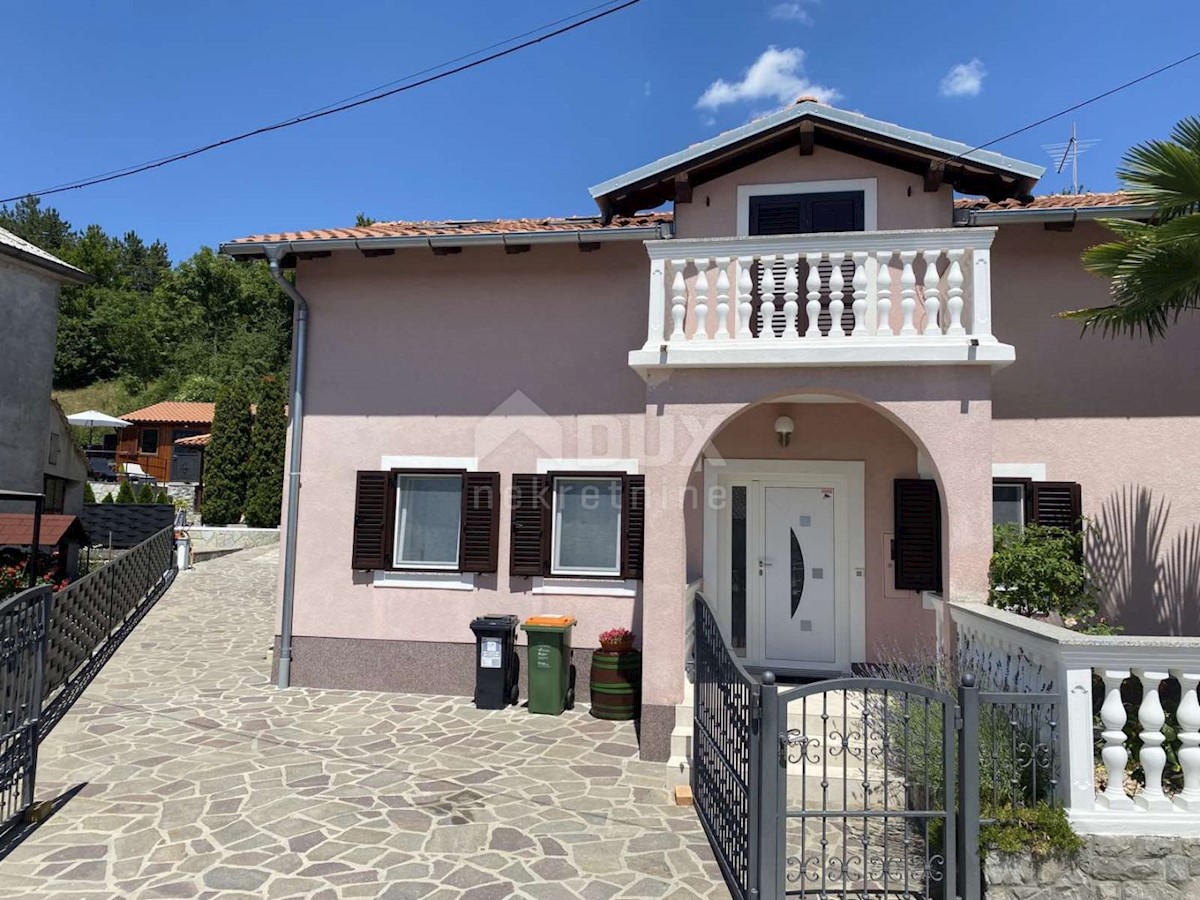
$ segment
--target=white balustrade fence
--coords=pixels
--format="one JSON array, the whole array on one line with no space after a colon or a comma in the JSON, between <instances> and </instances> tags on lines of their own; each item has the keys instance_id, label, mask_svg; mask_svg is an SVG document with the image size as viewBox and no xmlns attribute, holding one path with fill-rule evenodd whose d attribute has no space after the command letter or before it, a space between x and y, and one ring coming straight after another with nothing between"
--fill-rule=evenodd
<instances>
[{"instance_id":1,"label":"white balustrade fence","mask_svg":"<svg viewBox=\"0 0 1200 900\"><path fill-rule=\"evenodd\" d=\"M991 343L989 252L995 229L940 229L924 231L860 232L757 238L649 241L647 245L651 261L650 312L646 350L715 345L767 348L848 342L950 342L964 346L971 337Z\"/></svg>"},{"instance_id":2,"label":"white balustrade fence","mask_svg":"<svg viewBox=\"0 0 1200 900\"><path fill-rule=\"evenodd\" d=\"M1055 690L1064 696L1059 731L1063 738L1060 794L1076 830L1094 833L1141 834L1200 834L1200 655L1200 638L1129 636L1089 636L978 604L952 603L950 608L963 670L982 669L981 677L1005 682L1000 688L1015 691ZM1140 683L1141 699L1136 712L1136 743L1127 734L1128 716L1121 689L1131 678ZM1179 691L1179 703L1171 723L1175 738L1168 740L1162 697L1167 690ZM1134 758L1144 771L1144 785L1126 781L1127 765ZM1178 760L1178 771L1168 772L1169 752ZM1097 790L1097 773L1103 774L1104 790ZM1101 685L1102 697L1094 698L1093 685Z\"/></svg>"}]
</instances>

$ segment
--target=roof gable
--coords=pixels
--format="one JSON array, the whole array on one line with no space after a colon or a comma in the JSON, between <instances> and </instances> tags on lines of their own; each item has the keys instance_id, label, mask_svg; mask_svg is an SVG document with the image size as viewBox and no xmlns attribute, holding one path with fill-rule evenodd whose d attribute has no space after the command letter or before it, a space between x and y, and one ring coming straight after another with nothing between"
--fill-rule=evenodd
<instances>
[{"instance_id":1,"label":"roof gable","mask_svg":"<svg viewBox=\"0 0 1200 900\"><path fill-rule=\"evenodd\" d=\"M1043 167L883 121L804 98L789 107L591 187L590 192L604 215L628 215L675 198L675 183L679 178L695 186L793 146L824 146L925 175L940 168L939 179L964 193L983 194L995 199L1028 195L1044 171Z\"/></svg>"}]
</instances>

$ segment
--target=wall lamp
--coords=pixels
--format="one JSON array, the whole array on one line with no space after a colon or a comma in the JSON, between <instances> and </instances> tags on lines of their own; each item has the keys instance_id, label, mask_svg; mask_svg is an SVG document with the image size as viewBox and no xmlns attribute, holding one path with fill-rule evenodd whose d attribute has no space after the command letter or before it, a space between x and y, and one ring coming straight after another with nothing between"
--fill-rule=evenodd
<instances>
[{"instance_id":1,"label":"wall lamp","mask_svg":"<svg viewBox=\"0 0 1200 900\"><path fill-rule=\"evenodd\" d=\"M776 433L781 447L787 447L790 442L791 436L795 428L795 423L789 416L780 416L775 420L774 429Z\"/></svg>"}]
</instances>

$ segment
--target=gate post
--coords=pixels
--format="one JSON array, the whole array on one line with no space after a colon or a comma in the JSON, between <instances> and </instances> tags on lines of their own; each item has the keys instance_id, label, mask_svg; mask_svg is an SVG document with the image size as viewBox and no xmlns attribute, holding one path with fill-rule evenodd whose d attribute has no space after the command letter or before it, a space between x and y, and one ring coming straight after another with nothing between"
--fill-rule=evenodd
<instances>
[{"instance_id":1,"label":"gate post","mask_svg":"<svg viewBox=\"0 0 1200 900\"><path fill-rule=\"evenodd\" d=\"M757 893L759 900L783 900L784 894L783 880L786 851L785 835L786 817L786 782L780 784L780 714L778 696L779 690L774 673L767 671L762 674L762 681L759 695L760 713L757 754L758 772L752 786L756 809L751 813L757 815L757 835L756 858L752 863L757 872Z\"/></svg>"},{"instance_id":2,"label":"gate post","mask_svg":"<svg viewBox=\"0 0 1200 900\"><path fill-rule=\"evenodd\" d=\"M959 809L957 836L958 877L957 894L963 900L979 900L981 887L979 840L980 821L979 730L979 692L974 674L966 673L962 675L958 696L962 726L959 734L958 755Z\"/></svg>"}]
</instances>

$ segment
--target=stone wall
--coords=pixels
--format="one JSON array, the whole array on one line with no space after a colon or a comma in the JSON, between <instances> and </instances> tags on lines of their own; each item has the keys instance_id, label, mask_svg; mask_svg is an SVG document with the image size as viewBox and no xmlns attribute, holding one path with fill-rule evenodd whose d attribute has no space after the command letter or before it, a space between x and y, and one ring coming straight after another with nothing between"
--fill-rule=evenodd
<instances>
[{"instance_id":1,"label":"stone wall","mask_svg":"<svg viewBox=\"0 0 1200 900\"><path fill-rule=\"evenodd\" d=\"M220 527L190 526L187 530L192 543L192 554L207 554L259 547L279 543L280 530L268 528L252 528L236 526Z\"/></svg>"},{"instance_id":2,"label":"stone wall","mask_svg":"<svg viewBox=\"0 0 1200 900\"><path fill-rule=\"evenodd\" d=\"M985 900L1193 900L1200 897L1200 836L1193 838L1150 836L1114 836L1084 835L1085 847L1074 859L1049 859L1036 862L1024 856L990 854L985 863Z\"/></svg>"}]
</instances>

